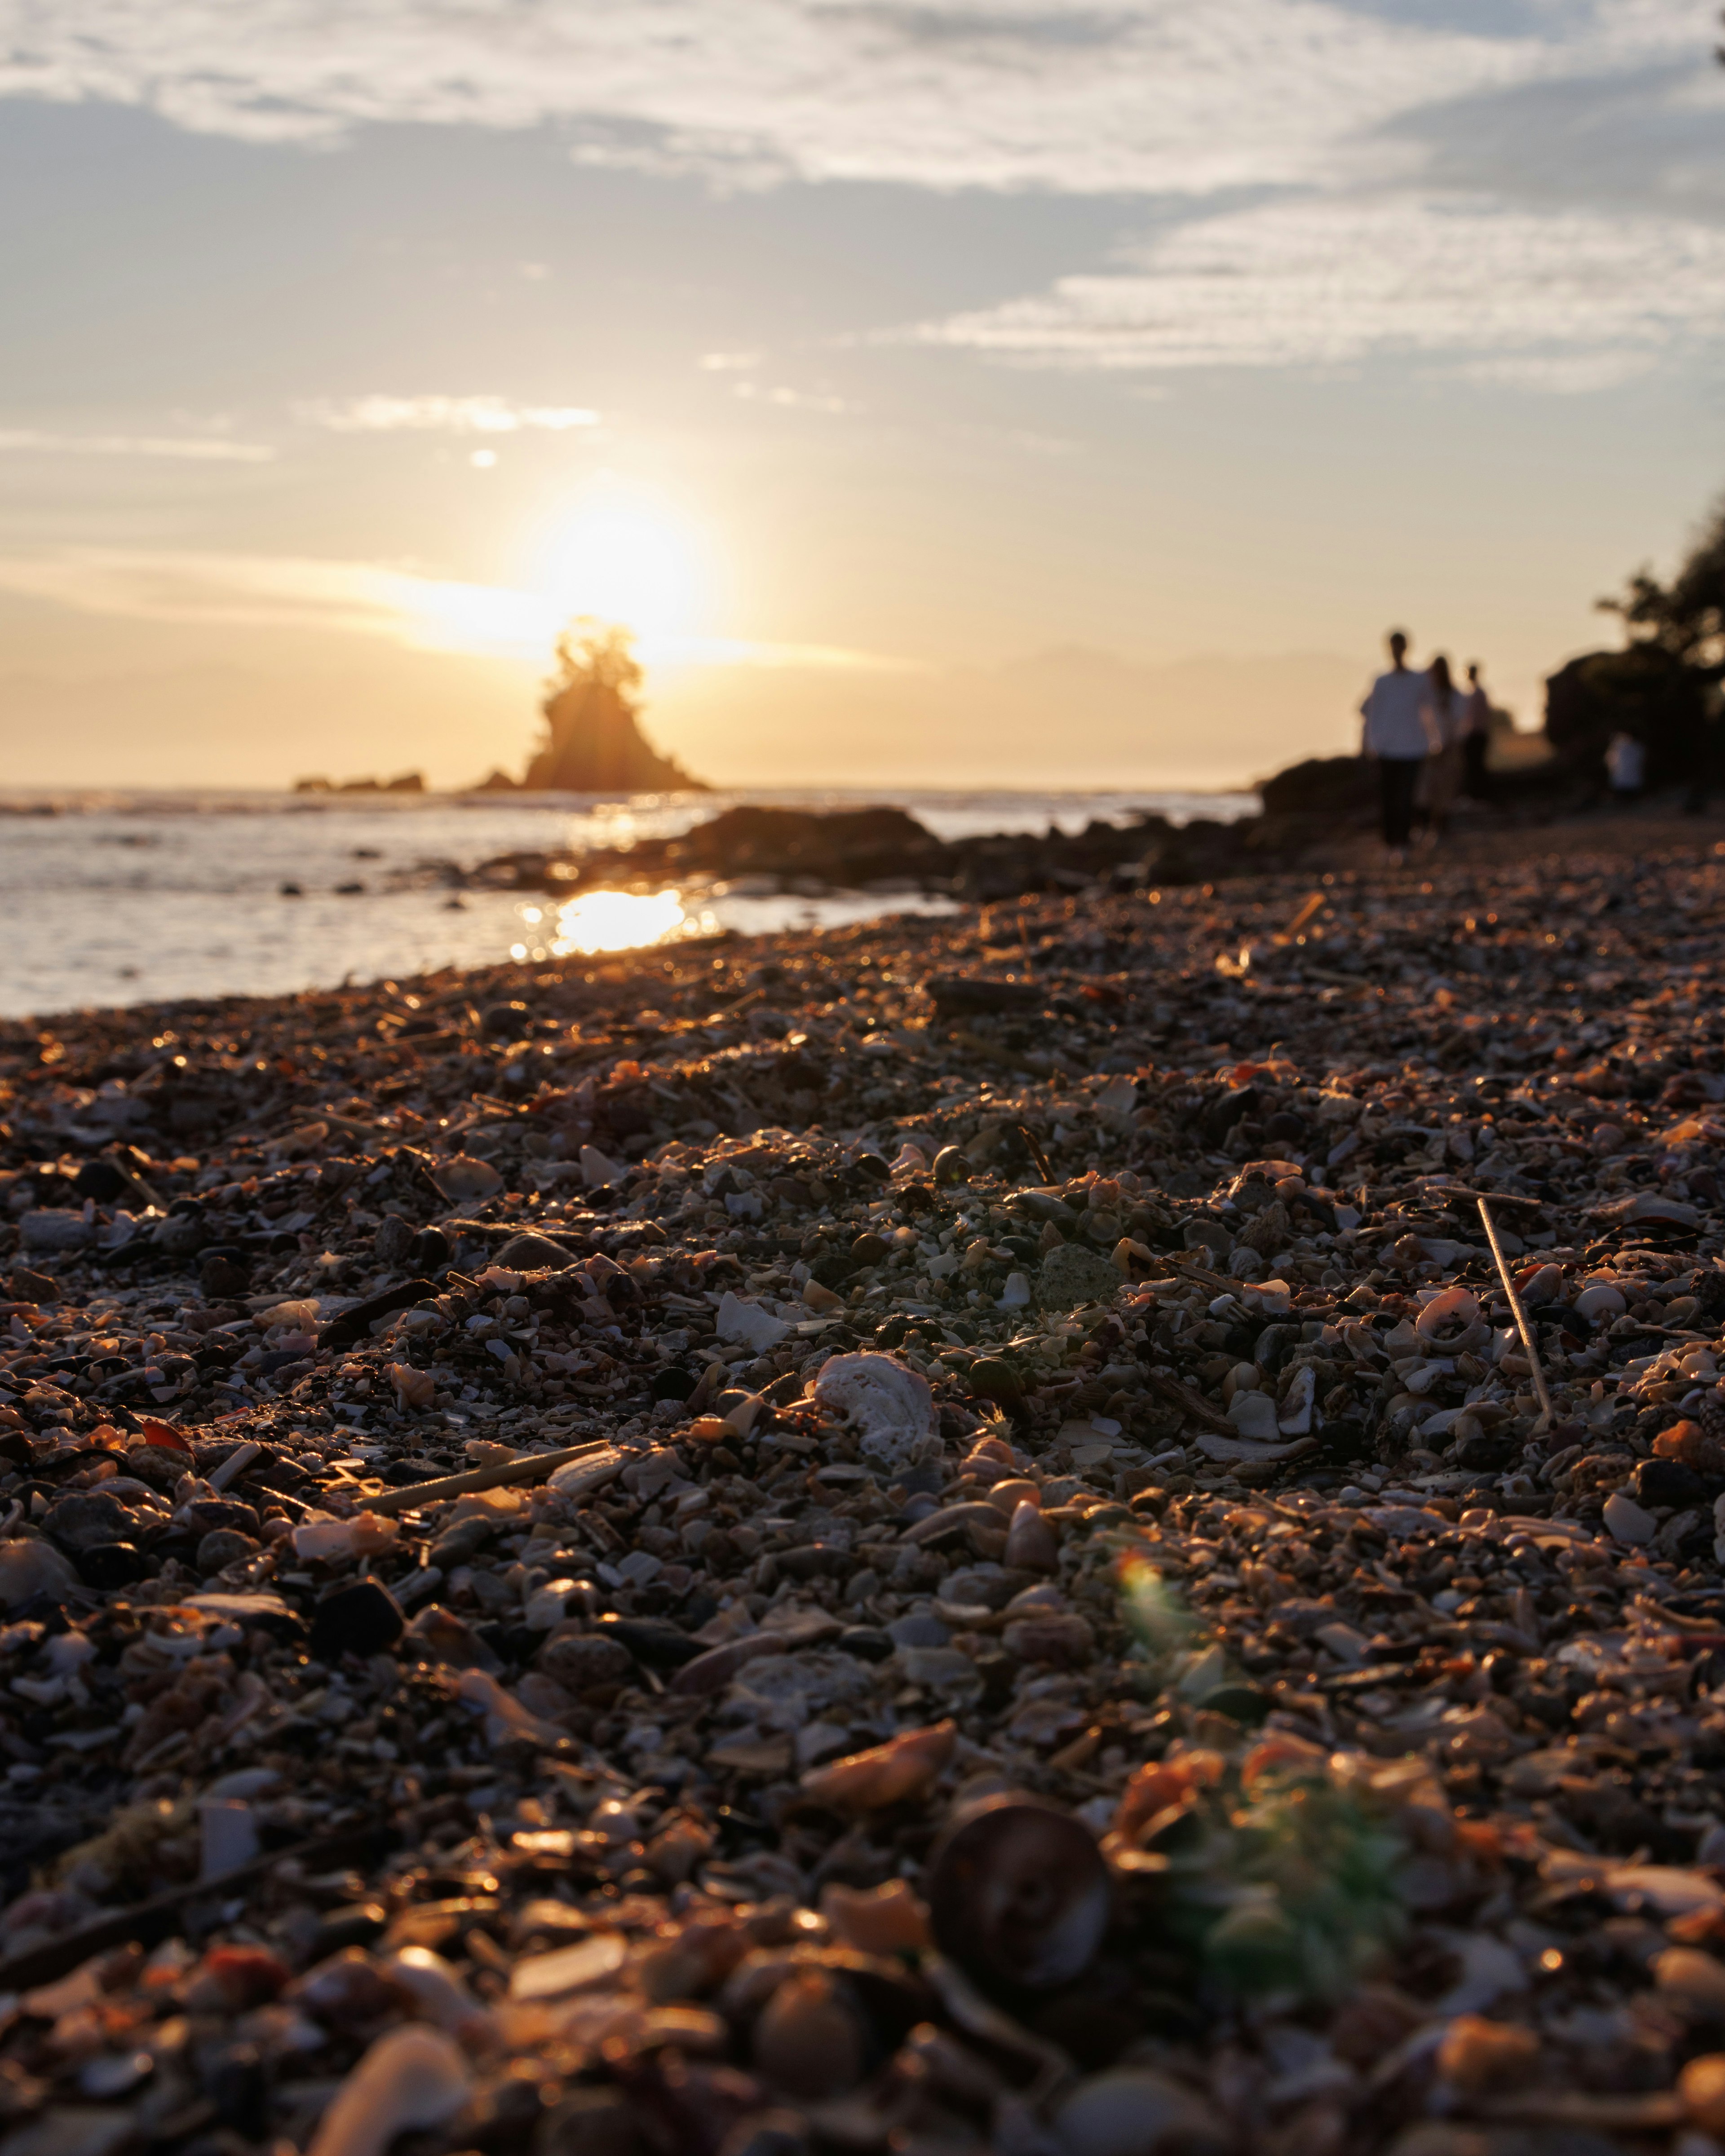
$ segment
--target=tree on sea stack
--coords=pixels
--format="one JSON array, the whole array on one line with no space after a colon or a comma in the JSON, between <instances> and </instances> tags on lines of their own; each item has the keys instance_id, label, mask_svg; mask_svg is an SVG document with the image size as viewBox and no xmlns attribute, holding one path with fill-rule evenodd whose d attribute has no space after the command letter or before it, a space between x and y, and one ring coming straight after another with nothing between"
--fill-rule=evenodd
<instances>
[{"instance_id":1,"label":"tree on sea stack","mask_svg":"<svg viewBox=\"0 0 1725 2156\"><path fill-rule=\"evenodd\" d=\"M542 706L547 736L529 763L523 783L526 789L600 793L709 789L670 758L659 755L643 736L638 717L641 669L634 656L631 634L623 627L582 616L571 623L557 644L557 671L547 683Z\"/></svg>"}]
</instances>

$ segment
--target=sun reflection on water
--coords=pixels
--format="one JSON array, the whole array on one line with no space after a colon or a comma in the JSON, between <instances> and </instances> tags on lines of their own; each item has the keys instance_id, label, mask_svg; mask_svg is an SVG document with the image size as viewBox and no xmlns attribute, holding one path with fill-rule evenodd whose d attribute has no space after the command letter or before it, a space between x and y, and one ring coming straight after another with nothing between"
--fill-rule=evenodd
<instances>
[{"instance_id":1,"label":"sun reflection on water","mask_svg":"<svg viewBox=\"0 0 1725 2156\"><path fill-rule=\"evenodd\" d=\"M678 890L669 888L649 894L602 890L587 891L557 906L550 921L544 908L524 907L523 919L536 942L511 946L511 957L522 959L603 953L645 947L682 936L709 932L716 924L711 914L689 912Z\"/></svg>"}]
</instances>

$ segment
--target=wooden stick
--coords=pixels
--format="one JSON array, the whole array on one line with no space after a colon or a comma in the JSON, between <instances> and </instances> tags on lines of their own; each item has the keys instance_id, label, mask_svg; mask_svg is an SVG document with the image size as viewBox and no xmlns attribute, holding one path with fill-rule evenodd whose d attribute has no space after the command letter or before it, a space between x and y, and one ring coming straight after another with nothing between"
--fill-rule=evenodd
<instances>
[{"instance_id":1,"label":"wooden stick","mask_svg":"<svg viewBox=\"0 0 1725 2156\"><path fill-rule=\"evenodd\" d=\"M1482 1224L1508 1301L1529 1361L1535 1389L1546 1421L1549 1424L1553 1416L1552 1404L1535 1337L1515 1286L1486 1199L1476 1197Z\"/></svg>"},{"instance_id":2,"label":"wooden stick","mask_svg":"<svg viewBox=\"0 0 1725 2156\"><path fill-rule=\"evenodd\" d=\"M272 1851L223 1874L179 1886L94 1919L40 1945L26 1948L0 1961L0 1992L12 1993L52 1982L80 1965L92 1954L167 1928L188 1902L205 1898L217 1900L265 1875L284 1861L336 1861L380 1854L390 1845L389 1830L374 1826L346 1831Z\"/></svg>"},{"instance_id":3,"label":"wooden stick","mask_svg":"<svg viewBox=\"0 0 1725 2156\"><path fill-rule=\"evenodd\" d=\"M572 1460L608 1449L608 1440L598 1440L545 1453L525 1455L512 1460L389 1491L365 1500L363 1508L375 1514L388 1515L438 1503L459 1495L518 1481L536 1481Z\"/></svg>"}]
</instances>

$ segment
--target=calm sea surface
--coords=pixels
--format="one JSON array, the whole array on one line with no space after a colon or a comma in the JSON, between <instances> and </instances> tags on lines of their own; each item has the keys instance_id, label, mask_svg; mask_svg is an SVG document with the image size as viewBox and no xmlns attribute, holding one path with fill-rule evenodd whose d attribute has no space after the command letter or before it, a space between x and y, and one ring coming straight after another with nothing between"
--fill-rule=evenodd
<instances>
[{"instance_id":1,"label":"calm sea surface","mask_svg":"<svg viewBox=\"0 0 1725 2156\"><path fill-rule=\"evenodd\" d=\"M563 905L513 891L456 891L449 873L514 850L610 845L678 831L738 801L811 807L900 804L944 838L992 831L1077 830L1092 818L1122 822L1141 807L1183 821L1197 814L1235 818L1256 807L1253 795L880 792L639 797L599 803L579 796L320 798L217 793L0 794L0 1014L17 1016L189 996L278 993L550 952L622 948L722 927L747 933L850 921L894 910L945 911L945 901L880 889L815 897L770 891L748 878L633 898L594 893Z\"/></svg>"}]
</instances>

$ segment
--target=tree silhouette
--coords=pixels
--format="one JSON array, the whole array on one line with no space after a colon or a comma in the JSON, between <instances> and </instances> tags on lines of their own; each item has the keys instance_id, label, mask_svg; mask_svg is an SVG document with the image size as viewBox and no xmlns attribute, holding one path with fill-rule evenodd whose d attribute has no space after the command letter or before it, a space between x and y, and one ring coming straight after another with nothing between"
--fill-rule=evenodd
<instances>
[{"instance_id":1,"label":"tree silhouette","mask_svg":"<svg viewBox=\"0 0 1725 2156\"><path fill-rule=\"evenodd\" d=\"M1634 643L1651 644L1709 680L1725 679L1725 500L1716 506L1670 584L1662 583L1645 567L1630 578L1624 597L1599 601L1601 608L1621 617Z\"/></svg>"}]
</instances>

